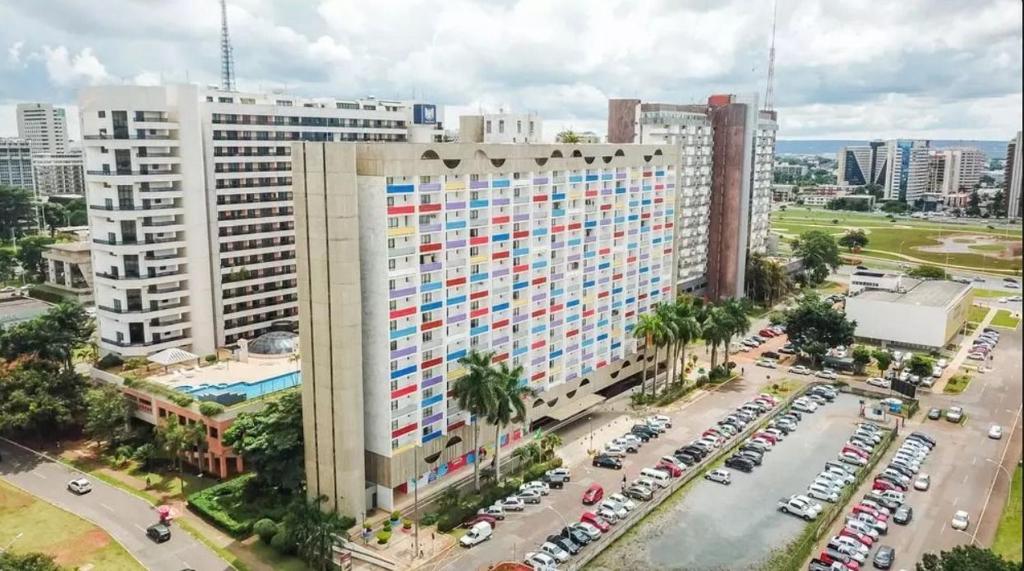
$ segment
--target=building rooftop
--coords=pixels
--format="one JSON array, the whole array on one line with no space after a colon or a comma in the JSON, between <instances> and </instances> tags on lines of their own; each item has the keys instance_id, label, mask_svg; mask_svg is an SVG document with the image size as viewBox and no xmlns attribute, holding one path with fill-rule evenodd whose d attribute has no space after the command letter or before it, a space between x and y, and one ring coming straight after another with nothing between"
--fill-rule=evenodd
<instances>
[{"instance_id":1,"label":"building rooftop","mask_svg":"<svg viewBox=\"0 0 1024 571\"><path fill-rule=\"evenodd\" d=\"M46 247L49 249L71 252L88 252L90 249L90 243L85 241L75 241L71 242L65 242L52 244Z\"/></svg>"},{"instance_id":2,"label":"building rooftop","mask_svg":"<svg viewBox=\"0 0 1024 571\"><path fill-rule=\"evenodd\" d=\"M179 367L168 372L151 375L145 379L148 381L158 383L177 390L185 390L214 385L238 383L255 383L298 371L300 363L287 357L278 357L274 358L252 358L248 362L224 361L215 365L196 367Z\"/></svg>"},{"instance_id":3,"label":"building rooftop","mask_svg":"<svg viewBox=\"0 0 1024 571\"><path fill-rule=\"evenodd\" d=\"M865 291L850 298L850 299L909 304L923 306L945 307L960 296L965 290L969 290L972 286L950 281L942 280L917 280L910 278L904 278L902 291L893 292L877 290Z\"/></svg>"}]
</instances>

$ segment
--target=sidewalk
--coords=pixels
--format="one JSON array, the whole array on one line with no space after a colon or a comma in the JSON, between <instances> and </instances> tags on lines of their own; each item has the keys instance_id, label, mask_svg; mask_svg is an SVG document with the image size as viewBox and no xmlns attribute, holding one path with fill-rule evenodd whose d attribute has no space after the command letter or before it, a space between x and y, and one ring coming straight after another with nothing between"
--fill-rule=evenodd
<instances>
[{"instance_id":1,"label":"sidewalk","mask_svg":"<svg viewBox=\"0 0 1024 571\"><path fill-rule=\"evenodd\" d=\"M943 393L945 387L952 376L959 373L960 368L965 361L974 340L978 337L985 327L988 327L995 315L997 310L994 308L990 308L984 319L979 324L973 333L969 336L965 337L958 352L946 368L938 382L934 384L930 391L934 394L939 394Z\"/></svg>"}]
</instances>

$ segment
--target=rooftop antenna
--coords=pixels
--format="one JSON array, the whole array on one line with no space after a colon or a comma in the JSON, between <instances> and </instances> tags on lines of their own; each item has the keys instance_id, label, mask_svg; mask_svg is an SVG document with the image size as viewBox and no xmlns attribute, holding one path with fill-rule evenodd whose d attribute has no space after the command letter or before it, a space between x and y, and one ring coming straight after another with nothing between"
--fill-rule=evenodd
<instances>
[{"instance_id":1,"label":"rooftop antenna","mask_svg":"<svg viewBox=\"0 0 1024 571\"><path fill-rule=\"evenodd\" d=\"M772 111L774 102L774 90L773 86L774 80L775 44L777 9L777 0L773 1L773 15L772 24L771 45L769 55L769 60L767 82L765 98L765 110Z\"/></svg>"},{"instance_id":2,"label":"rooftop antenna","mask_svg":"<svg viewBox=\"0 0 1024 571\"><path fill-rule=\"evenodd\" d=\"M234 71L233 50L230 41L227 19L226 4L226 0L220 0L221 14L221 77L222 89L225 91L234 91L234 83L235 75Z\"/></svg>"}]
</instances>

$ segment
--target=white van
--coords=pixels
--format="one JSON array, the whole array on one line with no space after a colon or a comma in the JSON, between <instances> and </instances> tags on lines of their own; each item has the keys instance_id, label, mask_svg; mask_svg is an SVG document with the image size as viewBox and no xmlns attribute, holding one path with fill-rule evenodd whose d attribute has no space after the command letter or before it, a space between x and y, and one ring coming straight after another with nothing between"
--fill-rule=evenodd
<instances>
[{"instance_id":1,"label":"white van","mask_svg":"<svg viewBox=\"0 0 1024 571\"><path fill-rule=\"evenodd\" d=\"M670 474L662 470L651 468L645 468L641 470L640 475L654 481L659 487L663 488L668 486L671 479Z\"/></svg>"},{"instance_id":2,"label":"white van","mask_svg":"<svg viewBox=\"0 0 1024 571\"><path fill-rule=\"evenodd\" d=\"M472 547L490 539L492 536L492 530L491 526L488 522L482 521L477 523L465 534L460 539L460 544L464 547Z\"/></svg>"}]
</instances>

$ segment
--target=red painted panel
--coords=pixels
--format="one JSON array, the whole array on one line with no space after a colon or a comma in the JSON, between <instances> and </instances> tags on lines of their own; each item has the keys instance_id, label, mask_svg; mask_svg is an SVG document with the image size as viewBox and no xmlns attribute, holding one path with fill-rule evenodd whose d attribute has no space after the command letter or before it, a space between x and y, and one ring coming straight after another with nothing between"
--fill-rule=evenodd
<instances>
[{"instance_id":1,"label":"red painted panel","mask_svg":"<svg viewBox=\"0 0 1024 571\"><path fill-rule=\"evenodd\" d=\"M446 284L448 287L452 287L464 284L466 283L467 279L466 277L458 277L447 280Z\"/></svg>"},{"instance_id":2,"label":"red painted panel","mask_svg":"<svg viewBox=\"0 0 1024 571\"><path fill-rule=\"evenodd\" d=\"M538 340L540 341L536 341L531 344L531 349L537 349L545 346L546 344L546 340Z\"/></svg>"},{"instance_id":3,"label":"red painted panel","mask_svg":"<svg viewBox=\"0 0 1024 571\"><path fill-rule=\"evenodd\" d=\"M414 422L406 426L393 431L392 432L392 438L396 438L413 431L417 429L418 423Z\"/></svg>"},{"instance_id":4,"label":"red painted panel","mask_svg":"<svg viewBox=\"0 0 1024 571\"><path fill-rule=\"evenodd\" d=\"M518 231L513 233L513 238L517 239L527 237L529 236L529 231Z\"/></svg>"},{"instance_id":5,"label":"red painted panel","mask_svg":"<svg viewBox=\"0 0 1024 571\"><path fill-rule=\"evenodd\" d=\"M531 317L538 317L542 316L546 314L546 310L546 308L539 309L532 312Z\"/></svg>"},{"instance_id":6,"label":"red painted panel","mask_svg":"<svg viewBox=\"0 0 1024 571\"><path fill-rule=\"evenodd\" d=\"M519 273L524 272L529 270L529 265L527 264L521 264L523 265L518 265L513 267L513 272L515 273Z\"/></svg>"},{"instance_id":7,"label":"red painted panel","mask_svg":"<svg viewBox=\"0 0 1024 571\"><path fill-rule=\"evenodd\" d=\"M443 361L442 357L438 357L421 363L421 370L425 370L438 365L442 363Z\"/></svg>"},{"instance_id":8,"label":"red painted panel","mask_svg":"<svg viewBox=\"0 0 1024 571\"><path fill-rule=\"evenodd\" d=\"M509 222L510 218L510 217L506 215L504 216L497 216L492 218L492 224L505 224Z\"/></svg>"},{"instance_id":9,"label":"red painted panel","mask_svg":"<svg viewBox=\"0 0 1024 571\"><path fill-rule=\"evenodd\" d=\"M489 308L481 308L470 312L470 318L475 318L483 316L489 314Z\"/></svg>"},{"instance_id":10,"label":"red painted panel","mask_svg":"<svg viewBox=\"0 0 1024 571\"><path fill-rule=\"evenodd\" d=\"M422 244L420 247L420 253L433 252L440 251L443 246L441 243L434 243L432 244Z\"/></svg>"},{"instance_id":11,"label":"red painted panel","mask_svg":"<svg viewBox=\"0 0 1024 571\"><path fill-rule=\"evenodd\" d=\"M439 202L435 204L424 204L420 205L419 210L422 213L427 212L436 212L440 211L442 206Z\"/></svg>"},{"instance_id":12,"label":"red painted panel","mask_svg":"<svg viewBox=\"0 0 1024 571\"><path fill-rule=\"evenodd\" d=\"M406 206L396 206L388 207L387 211L388 215L396 215L415 214L415 205L408 205Z\"/></svg>"},{"instance_id":13,"label":"red painted panel","mask_svg":"<svg viewBox=\"0 0 1024 571\"><path fill-rule=\"evenodd\" d=\"M418 387L416 384L413 384L391 392L391 398L393 399L408 395L416 391Z\"/></svg>"},{"instance_id":14,"label":"red painted panel","mask_svg":"<svg viewBox=\"0 0 1024 571\"><path fill-rule=\"evenodd\" d=\"M421 325L420 330L422 331L426 331L438 328L442 325L442 320L435 320L437 321L428 322Z\"/></svg>"},{"instance_id":15,"label":"red painted panel","mask_svg":"<svg viewBox=\"0 0 1024 571\"><path fill-rule=\"evenodd\" d=\"M534 202L544 202L548 200L548 196L546 195L537 195L532 198L533 203Z\"/></svg>"},{"instance_id":16,"label":"red painted panel","mask_svg":"<svg viewBox=\"0 0 1024 571\"><path fill-rule=\"evenodd\" d=\"M389 316L391 319L395 319L411 315L416 313L417 309L414 305L413 307L409 307L395 310L390 312Z\"/></svg>"},{"instance_id":17,"label":"red painted panel","mask_svg":"<svg viewBox=\"0 0 1024 571\"><path fill-rule=\"evenodd\" d=\"M489 240L489 236L478 236L476 237L470 238L469 245L477 245L486 244Z\"/></svg>"},{"instance_id":18,"label":"red painted panel","mask_svg":"<svg viewBox=\"0 0 1024 571\"><path fill-rule=\"evenodd\" d=\"M484 297L488 296L488 292L489 291L486 290L482 291L474 292L470 294L470 298L471 300L475 300Z\"/></svg>"},{"instance_id":19,"label":"red painted panel","mask_svg":"<svg viewBox=\"0 0 1024 571\"><path fill-rule=\"evenodd\" d=\"M546 282L546 277L539 277L532 280L532 285L538 285L542 284Z\"/></svg>"},{"instance_id":20,"label":"red painted panel","mask_svg":"<svg viewBox=\"0 0 1024 571\"><path fill-rule=\"evenodd\" d=\"M504 259L509 257L510 253L508 250L500 252L496 252L492 254L492 259L496 260L500 259Z\"/></svg>"},{"instance_id":21,"label":"red painted panel","mask_svg":"<svg viewBox=\"0 0 1024 571\"><path fill-rule=\"evenodd\" d=\"M509 324L509 320L508 319L504 319L494 322L492 325L492 330L500 329L501 328L505 327Z\"/></svg>"}]
</instances>

